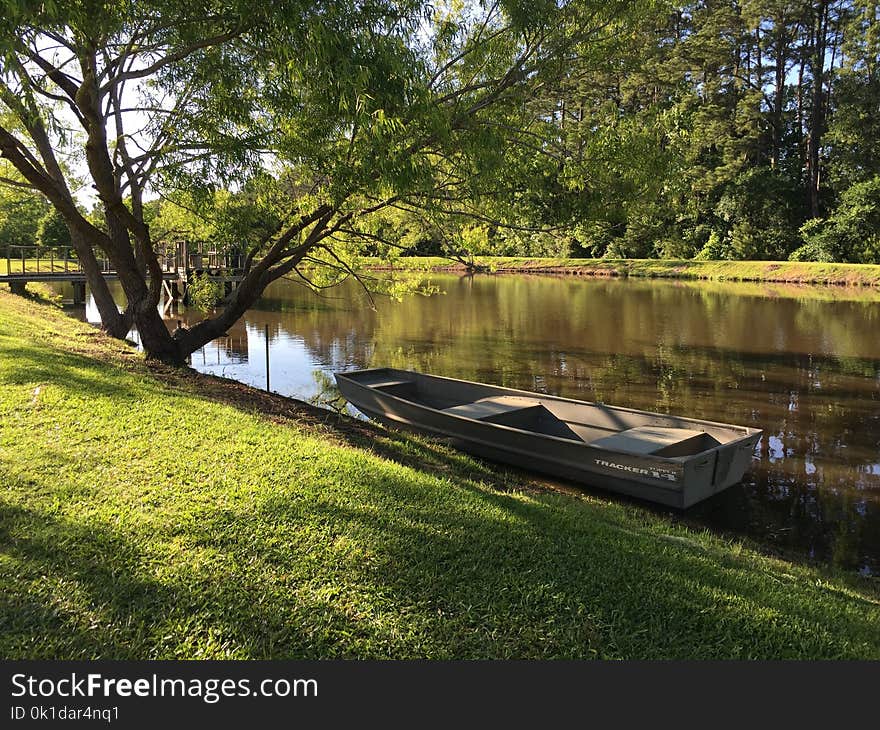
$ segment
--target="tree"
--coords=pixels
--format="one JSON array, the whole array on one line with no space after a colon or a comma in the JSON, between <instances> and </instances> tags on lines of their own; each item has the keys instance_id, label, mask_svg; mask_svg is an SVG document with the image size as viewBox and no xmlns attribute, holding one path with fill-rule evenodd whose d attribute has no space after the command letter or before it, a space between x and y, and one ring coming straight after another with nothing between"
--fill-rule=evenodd
<instances>
[{"instance_id":1,"label":"tree","mask_svg":"<svg viewBox=\"0 0 880 730\"><path fill-rule=\"evenodd\" d=\"M36 233L36 242L43 248L53 249L60 254L65 254L71 245L71 239L70 232L64 220L56 209L51 209L40 219Z\"/></svg>"},{"instance_id":2,"label":"tree","mask_svg":"<svg viewBox=\"0 0 880 730\"><path fill-rule=\"evenodd\" d=\"M526 101L575 59L596 53L630 2L502 2L434 7L418 0L311 2L288 0L259 5L239 0L188 2L161 0L98 2L78 0L63 4L13 3L4 17L0 99L20 127L0 123L0 152L63 216L98 303L104 327L121 337L133 322L149 356L176 363L232 325L272 281L295 273L309 259L347 271L349 252L371 240L368 215L389 207L480 215L473 202L498 183L497 170L525 122ZM215 316L170 335L157 311L162 275L146 215L145 196L152 191L185 190L197 196L219 187L243 187L256 182L253 204L262 207L274 225L247 248L242 281ZM104 220L96 226L78 211L71 182L59 164L56 149L80 145ZM122 285L129 307L119 315L94 263L97 250L110 259Z\"/></svg>"},{"instance_id":3,"label":"tree","mask_svg":"<svg viewBox=\"0 0 880 730\"><path fill-rule=\"evenodd\" d=\"M880 263L880 175L870 179L854 184L842 193L839 204L831 216L826 219L814 219L803 225L802 232L806 244L791 255L793 260L846 261L857 263Z\"/></svg>"},{"instance_id":4,"label":"tree","mask_svg":"<svg viewBox=\"0 0 880 730\"><path fill-rule=\"evenodd\" d=\"M799 230L808 218L825 216L847 185L877 175L878 27L876 0L701 0L697 2L657 4L628 27L624 45L599 63L575 64L559 89L558 124L564 144L564 159L558 179L566 190L581 195L571 226L583 232L583 251L600 255L688 257L699 251L701 256L780 258L802 243Z\"/></svg>"},{"instance_id":5,"label":"tree","mask_svg":"<svg viewBox=\"0 0 880 730\"><path fill-rule=\"evenodd\" d=\"M0 244L3 248L0 255L6 256L6 246L31 246L35 244L39 222L51 209L44 197L32 190L14 169L8 170L0 168L0 180L6 179L6 184L0 183Z\"/></svg>"},{"instance_id":6,"label":"tree","mask_svg":"<svg viewBox=\"0 0 880 730\"><path fill-rule=\"evenodd\" d=\"M866 181L880 173L880 68L880 4L875 0L855 0L851 19L845 30L846 40L843 45L842 63L834 90L835 103L831 113L826 138L829 148L829 167L831 182L839 193L855 183Z\"/></svg>"}]
</instances>

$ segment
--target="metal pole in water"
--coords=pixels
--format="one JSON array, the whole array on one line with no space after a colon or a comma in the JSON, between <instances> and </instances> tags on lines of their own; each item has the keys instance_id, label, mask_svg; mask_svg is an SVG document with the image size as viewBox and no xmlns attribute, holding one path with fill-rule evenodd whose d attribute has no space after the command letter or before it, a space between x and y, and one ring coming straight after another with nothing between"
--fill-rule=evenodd
<instances>
[{"instance_id":1,"label":"metal pole in water","mask_svg":"<svg viewBox=\"0 0 880 730\"><path fill-rule=\"evenodd\" d=\"M264 332L265 334L266 379L266 391L270 393L270 371L269 348L269 325L266 323Z\"/></svg>"}]
</instances>

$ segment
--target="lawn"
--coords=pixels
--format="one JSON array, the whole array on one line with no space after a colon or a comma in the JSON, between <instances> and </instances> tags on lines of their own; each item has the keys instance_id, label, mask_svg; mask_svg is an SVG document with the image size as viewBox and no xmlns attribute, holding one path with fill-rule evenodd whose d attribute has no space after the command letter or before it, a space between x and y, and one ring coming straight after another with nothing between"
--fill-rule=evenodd
<instances>
[{"instance_id":1,"label":"lawn","mask_svg":"<svg viewBox=\"0 0 880 730\"><path fill-rule=\"evenodd\" d=\"M646 509L593 495L576 496L539 490L519 475L501 472L427 440L415 439L215 378L150 365L124 343L110 340L50 305L0 292L0 656L7 658L822 658L880 658L880 589L877 581L765 556L746 545L687 528Z\"/></svg>"}]
</instances>

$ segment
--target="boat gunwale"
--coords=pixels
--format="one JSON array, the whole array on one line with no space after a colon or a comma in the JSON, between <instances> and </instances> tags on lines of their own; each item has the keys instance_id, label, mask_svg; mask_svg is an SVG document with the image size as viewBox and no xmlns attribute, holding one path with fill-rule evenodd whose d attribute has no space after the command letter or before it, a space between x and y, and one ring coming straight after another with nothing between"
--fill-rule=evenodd
<instances>
[{"instance_id":1,"label":"boat gunwale","mask_svg":"<svg viewBox=\"0 0 880 730\"><path fill-rule=\"evenodd\" d=\"M393 371L446 381L500 389L532 398L545 398L566 403L605 408L627 413L679 419L691 423L703 424L730 429L742 429L747 433L733 440L718 444L697 453L675 457L668 457L649 454L636 454L621 450L607 449L582 441L577 441L539 432L486 421L458 414L445 413L439 409L405 398L357 381L344 372L334 372L334 378L342 377L351 383L365 389L381 393L383 397L389 397L426 411L441 415L448 418L459 419L472 423L476 423L539 437L575 447L584 447L611 454L623 454L633 457L656 460L683 467L692 461L711 453L734 447L738 448L756 435L763 435L762 429L678 416L562 397L549 395L489 384L395 368L383 367L349 371L358 374L386 371Z\"/></svg>"},{"instance_id":2,"label":"boat gunwale","mask_svg":"<svg viewBox=\"0 0 880 730\"><path fill-rule=\"evenodd\" d=\"M672 460L675 466L682 469L681 479L674 482L652 478L648 483L642 475L635 475L623 480L657 489L661 489L670 493L684 494L687 487L684 480L684 473L685 463ZM439 429L415 424L409 424L439 436L462 440L489 448L510 451L496 442L472 437L463 438ZM576 446L587 446L586 442L579 444L571 440L556 437L497 424L490 424L485 425L499 426L523 433L561 441ZM578 463L567 460L556 459L552 462L556 464L561 463L571 468L593 474L599 473L593 469ZM598 451L614 455L623 455L629 457L636 457L636 455L593 447ZM407 423L389 415L375 412L375 417L387 419L402 423ZM664 461L671 461L665 457L653 457L649 455L637 457L643 459L654 458ZM527 453L534 458L543 459L541 455L534 452L525 452L519 451L515 453ZM537 472L546 473L547 472L537 468ZM479 419L466 419L475 420L479 423ZM705 451L697 455L703 455Z\"/></svg>"}]
</instances>

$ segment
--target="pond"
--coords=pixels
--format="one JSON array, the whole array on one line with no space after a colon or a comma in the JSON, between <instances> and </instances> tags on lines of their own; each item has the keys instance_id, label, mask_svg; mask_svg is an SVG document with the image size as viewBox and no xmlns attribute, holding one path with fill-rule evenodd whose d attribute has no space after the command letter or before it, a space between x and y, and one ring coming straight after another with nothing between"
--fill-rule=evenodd
<instances>
[{"instance_id":1,"label":"pond","mask_svg":"<svg viewBox=\"0 0 880 730\"><path fill-rule=\"evenodd\" d=\"M392 366L610 404L758 427L765 430L745 482L685 512L685 519L715 530L750 537L780 550L805 552L816 560L868 574L880 574L880 336L880 293L875 290L511 275L483 276L431 275L431 280L443 293L432 296L407 296L402 302L379 298L374 309L356 282L348 282L320 296L293 282L279 281L228 334L193 355L194 368L265 388L265 331L269 333L271 390L319 403L333 397L332 371L354 368ZM180 310L170 320L197 321L199 313Z\"/></svg>"}]
</instances>

